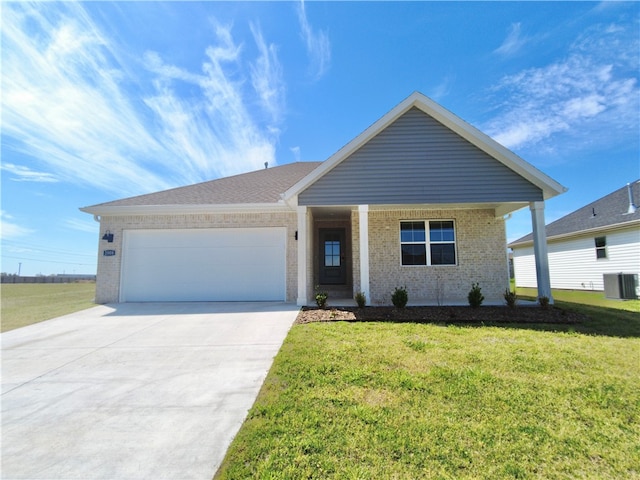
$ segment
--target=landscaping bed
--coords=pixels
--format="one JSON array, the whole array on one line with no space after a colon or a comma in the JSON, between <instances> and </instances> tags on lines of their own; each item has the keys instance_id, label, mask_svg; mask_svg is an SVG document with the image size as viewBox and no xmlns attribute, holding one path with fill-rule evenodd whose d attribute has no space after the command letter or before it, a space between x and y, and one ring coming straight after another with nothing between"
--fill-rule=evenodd
<instances>
[{"instance_id":1,"label":"landscaping bed","mask_svg":"<svg viewBox=\"0 0 640 480\"><path fill-rule=\"evenodd\" d=\"M588 318L583 314L573 311L551 306L544 308L537 306L529 306L512 308L497 306L484 306L477 308L466 306L425 306L423 307L408 307L400 309L393 307L330 307L323 309L311 307L303 307L296 320L295 324L303 324L315 322L346 321L377 321L431 323L529 323L552 324L579 324Z\"/></svg>"}]
</instances>

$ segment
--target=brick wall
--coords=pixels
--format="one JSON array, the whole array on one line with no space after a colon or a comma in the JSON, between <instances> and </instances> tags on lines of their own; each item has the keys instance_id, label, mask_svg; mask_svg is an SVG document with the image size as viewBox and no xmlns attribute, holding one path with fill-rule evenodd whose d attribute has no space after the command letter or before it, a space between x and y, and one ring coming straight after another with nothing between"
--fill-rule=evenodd
<instances>
[{"instance_id":1,"label":"brick wall","mask_svg":"<svg viewBox=\"0 0 640 480\"><path fill-rule=\"evenodd\" d=\"M96 303L117 303L119 299L123 231L129 229L175 229L198 228L287 227L287 246L286 257L287 261L286 296L287 301L295 302L297 294L297 242L293 239L297 228L297 218L295 212L262 212L260 213L248 213L153 215L105 216L101 217L100 239L108 229L114 236L114 241L110 243L99 239L99 252L97 270L96 293ZM116 254L112 256L103 256L103 250L115 250Z\"/></svg>"},{"instance_id":2,"label":"brick wall","mask_svg":"<svg viewBox=\"0 0 640 480\"><path fill-rule=\"evenodd\" d=\"M478 282L485 297L485 303L492 302L501 303L504 290L508 287L508 271L504 221L500 218L495 218L493 210L430 210L408 209L404 210L369 210L370 291L371 304L391 305L391 295L395 287L407 287L410 302L419 301L438 304L438 298L445 303L465 303L472 282ZM400 247L400 220L420 220L446 219L455 221L456 232L457 266L402 266ZM354 212L352 219L354 266L354 292L359 289L358 213Z\"/></svg>"}]
</instances>

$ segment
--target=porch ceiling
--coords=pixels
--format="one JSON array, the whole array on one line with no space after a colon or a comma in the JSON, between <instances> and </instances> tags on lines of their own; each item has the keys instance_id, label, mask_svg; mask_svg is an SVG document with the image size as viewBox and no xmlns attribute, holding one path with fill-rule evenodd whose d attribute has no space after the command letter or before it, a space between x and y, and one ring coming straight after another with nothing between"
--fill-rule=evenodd
<instances>
[{"instance_id":1,"label":"porch ceiling","mask_svg":"<svg viewBox=\"0 0 640 480\"><path fill-rule=\"evenodd\" d=\"M321 207L309 207L315 219L316 218L323 218L335 220L350 219L352 210L358 207L348 206L325 206Z\"/></svg>"}]
</instances>

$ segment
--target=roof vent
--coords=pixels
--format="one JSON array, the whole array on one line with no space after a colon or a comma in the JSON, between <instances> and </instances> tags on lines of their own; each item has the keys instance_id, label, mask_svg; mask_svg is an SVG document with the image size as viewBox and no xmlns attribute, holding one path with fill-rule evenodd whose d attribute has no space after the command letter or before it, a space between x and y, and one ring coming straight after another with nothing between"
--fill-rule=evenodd
<instances>
[{"instance_id":1,"label":"roof vent","mask_svg":"<svg viewBox=\"0 0 640 480\"><path fill-rule=\"evenodd\" d=\"M268 169L268 162L266 162L264 163L265 169Z\"/></svg>"},{"instance_id":2,"label":"roof vent","mask_svg":"<svg viewBox=\"0 0 640 480\"><path fill-rule=\"evenodd\" d=\"M629 201L629 205L628 209L627 214L632 214L636 212L637 208L633 201L632 190L631 184L627 182L627 186Z\"/></svg>"}]
</instances>

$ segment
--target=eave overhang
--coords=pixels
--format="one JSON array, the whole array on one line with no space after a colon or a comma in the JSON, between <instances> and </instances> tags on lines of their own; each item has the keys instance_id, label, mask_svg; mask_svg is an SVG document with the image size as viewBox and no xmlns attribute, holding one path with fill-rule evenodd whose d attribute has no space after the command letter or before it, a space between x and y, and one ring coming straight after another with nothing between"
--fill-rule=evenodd
<instances>
[{"instance_id":1,"label":"eave overhang","mask_svg":"<svg viewBox=\"0 0 640 480\"><path fill-rule=\"evenodd\" d=\"M219 213L251 213L256 212L260 213L289 211L293 210L290 206L283 202L276 203L242 204L214 204L192 205L139 205L117 206L99 206L101 205L80 208L81 211L91 214L101 216L151 215L194 214L199 214L208 213L212 214Z\"/></svg>"}]
</instances>

